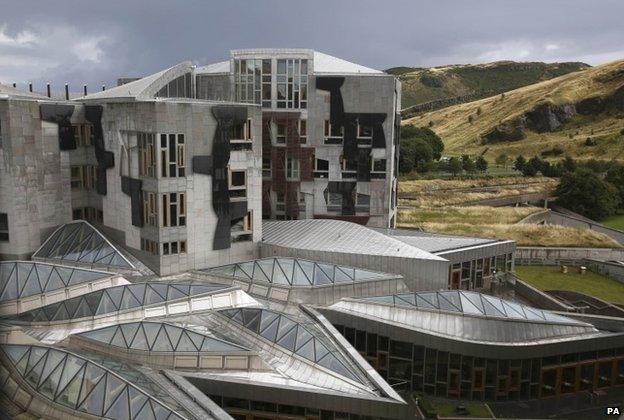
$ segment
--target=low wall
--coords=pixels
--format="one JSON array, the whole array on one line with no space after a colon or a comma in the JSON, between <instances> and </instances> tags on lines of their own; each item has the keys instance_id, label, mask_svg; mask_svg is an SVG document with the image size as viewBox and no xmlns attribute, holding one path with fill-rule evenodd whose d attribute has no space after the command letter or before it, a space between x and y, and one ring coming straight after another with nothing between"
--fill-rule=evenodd
<instances>
[{"instance_id":1,"label":"low wall","mask_svg":"<svg viewBox=\"0 0 624 420\"><path fill-rule=\"evenodd\" d=\"M624 283L624 265L613 262L597 260L593 259L586 259L584 263L591 271L610 277L620 282Z\"/></svg>"},{"instance_id":2,"label":"low wall","mask_svg":"<svg viewBox=\"0 0 624 420\"><path fill-rule=\"evenodd\" d=\"M576 309L565 304L545 293L525 282L513 274L507 272L507 282L512 286L516 293L536 306L543 309L558 311L573 311Z\"/></svg>"},{"instance_id":3,"label":"low wall","mask_svg":"<svg viewBox=\"0 0 624 420\"><path fill-rule=\"evenodd\" d=\"M517 247L514 253L515 261L516 265L557 265L561 264L568 265L580 265L585 264L585 260L599 260L624 261L624 249L604 248L576 248L554 247Z\"/></svg>"}]
</instances>

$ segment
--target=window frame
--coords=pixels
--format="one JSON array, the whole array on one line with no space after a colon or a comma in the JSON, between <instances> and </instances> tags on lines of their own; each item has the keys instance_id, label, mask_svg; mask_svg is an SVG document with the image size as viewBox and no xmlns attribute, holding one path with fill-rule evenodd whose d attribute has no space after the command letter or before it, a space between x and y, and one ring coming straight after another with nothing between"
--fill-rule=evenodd
<instances>
[{"instance_id":1,"label":"window frame","mask_svg":"<svg viewBox=\"0 0 624 420\"><path fill-rule=\"evenodd\" d=\"M8 213L0 213L0 242L8 242L10 239L10 230ZM2 226L5 224L7 226Z\"/></svg>"},{"instance_id":2,"label":"window frame","mask_svg":"<svg viewBox=\"0 0 624 420\"><path fill-rule=\"evenodd\" d=\"M160 227L186 227L186 192L171 192L169 193L165 193L159 194L160 198L160 207L162 214L160 218ZM171 200L175 197L175 201ZM175 225L173 222L175 219Z\"/></svg>"},{"instance_id":3,"label":"window frame","mask_svg":"<svg viewBox=\"0 0 624 420\"><path fill-rule=\"evenodd\" d=\"M186 141L184 133L158 133L159 142L158 140L159 161L160 165L159 178L186 178ZM172 158L172 150L174 155ZM171 174L173 170L174 175Z\"/></svg>"},{"instance_id":4,"label":"window frame","mask_svg":"<svg viewBox=\"0 0 624 420\"><path fill-rule=\"evenodd\" d=\"M285 157L285 174L286 180L291 181L300 181L300 163L299 159L294 158L287 155Z\"/></svg>"}]
</instances>

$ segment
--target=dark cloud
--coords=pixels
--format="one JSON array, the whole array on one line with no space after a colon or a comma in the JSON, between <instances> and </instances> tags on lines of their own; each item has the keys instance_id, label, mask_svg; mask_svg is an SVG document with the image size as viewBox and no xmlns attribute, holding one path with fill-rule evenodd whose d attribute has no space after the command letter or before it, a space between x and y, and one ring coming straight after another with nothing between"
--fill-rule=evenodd
<instances>
[{"instance_id":1,"label":"dark cloud","mask_svg":"<svg viewBox=\"0 0 624 420\"><path fill-rule=\"evenodd\" d=\"M427 66L457 63L474 63L505 59L529 61L583 61L593 64L624 58L624 25L620 22L624 12L624 3L620 0L557 0L421 1L317 0L304 2L290 0L198 1L69 1L0 0L0 81L24 83L30 80L41 86L48 80L58 87L67 80L77 91L84 82L91 87L114 84L117 77L146 75L189 58L201 65L227 59L229 49L260 47L301 47L312 48L372 67L383 68L400 65Z\"/></svg>"}]
</instances>

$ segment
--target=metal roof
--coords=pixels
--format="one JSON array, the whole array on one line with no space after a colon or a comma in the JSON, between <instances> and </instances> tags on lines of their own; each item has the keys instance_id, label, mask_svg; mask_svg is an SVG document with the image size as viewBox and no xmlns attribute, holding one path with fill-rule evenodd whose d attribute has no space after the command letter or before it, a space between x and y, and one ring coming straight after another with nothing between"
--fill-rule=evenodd
<instances>
[{"instance_id":1,"label":"metal roof","mask_svg":"<svg viewBox=\"0 0 624 420\"><path fill-rule=\"evenodd\" d=\"M398 275L375 272L358 268L287 257L280 257L274 258L267 258L232 264L201 270L210 273L247 280L293 286L316 286L357 282L402 277Z\"/></svg>"},{"instance_id":2,"label":"metal roof","mask_svg":"<svg viewBox=\"0 0 624 420\"><path fill-rule=\"evenodd\" d=\"M8 301L36 295L63 288L76 284L85 283L102 278L111 277L111 273L90 270L37 262L8 261L6 262L0 262L0 302Z\"/></svg>"},{"instance_id":3,"label":"metal roof","mask_svg":"<svg viewBox=\"0 0 624 420\"><path fill-rule=\"evenodd\" d=\"M196 69L196 74L200 75L201 74L213 74L230 73L230 61L229 60L216 63L198 67Z\"/></svg>"},{"instance_id":4,"label":"metal roof","mask_svg":"<svg viewBox=\"0 0 624 420\"><path fill-rule=\"evenodd\" d=\"M143 321L114 325L77 334L78 336L85 337L109 345L125 349L162 352L240 352L249 350L231 342L197 333L186 328L162 322L153 322Z\"/></svg>"},{"instance_id":5,"label":"metal roof","mask_svg":"<svg viewBox=\"0 0 624 420\"><path fill-rule=\"evenodd\" d=\"M326 54L314 50L314 73L341 74L386 74L382 71L367 67L345 60Z\"/></svg>"},{"instance_id":6,"label":"metal roof","mask_svg":"<svg viewBox=\"0 0 624 420\"><path fill-rule=\"evenodd\" d=\"M5 96L11 99L34 100L50 100L50 98L40 94L32 92L20 90L11 86L0 83L0 100Z\"/></svg>"},{"instance_id":7,"label":"metal roof","mask_svg":"<svg viewBox=\"0 0 624 420\"><path fill-rule=\"evenodd\" d=\"M263 221L263 242L270 245L292 248L342 253L390 256L446 261L442 258L371 229L354 223L344 221L328 219L306 219L302 220L276 221Z\"/></svg>"},{"instance_id":8,"label":"metal roof","mask_svg":"<svg viewBox=\"0 0 624 420\"><path fill-rule=\"evenodd\" d=\"M496 243L501 241L494 239L447 235L425 232L417 230L405 229L393 229L375 228L375 230L386 235L408 244L432 253L436 253L454 250L476 246Z\"/></svg>"},{"instance_id":9,"label":"metal roof","mask_svg":"<svg viewBox=\"0 0 624 420\"><path fill-rule=\"evenodd\" d=\"M2 349L22 379L30 385L35 392L44 398L73 410L97 416L118 419L129 419L157 418L175 420L183 418L160 401L111 371L89 360L63 350L45 347L26 345L3 345Z\"/></svg>"}]
</instances>

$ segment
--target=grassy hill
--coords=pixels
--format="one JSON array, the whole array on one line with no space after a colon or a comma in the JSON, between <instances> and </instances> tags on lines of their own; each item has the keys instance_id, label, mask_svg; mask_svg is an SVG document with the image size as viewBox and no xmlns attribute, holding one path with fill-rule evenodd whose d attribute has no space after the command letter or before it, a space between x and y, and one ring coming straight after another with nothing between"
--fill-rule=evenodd
<instances>
[{"instance_id":1,"label":"grassy hill","mask_svg":"<svg viewBox=\"0 0 624 420\"><path fill-rule=\"evenodd\" d=\"M403 124L412 124L418 126L430 126L445 142L445 154L456 155L464 154L483 155L490 160L503 153L512 156L520 154L530 156L546 152L544 156L561 157L568 155L578 158L591 158L624 160L624 59L616 62L571 73L480 100L456 105L430 112L405 120Z\"/></svg>"},{"instance_id":2,"label":"grassy hill","mask_svg":"<svg viewBox=\"0 0 624 420\"><path fill-rule=\"evenodd\" d=\"M587 64L574 62L566 63L548 63L532 62L522 63L510 61L502 61L493 63L474 65L454 65L442 67L426 68L397 67L385 70L389 73L397 75L402 83L402 107L406 108L425 103L447 99L454 101L464 102L472 97L483 97L510 90L587 68ZM429 104L438 107L443 106L448 103L445 101L437 104Z\"/></svg>"}]
</instances>

